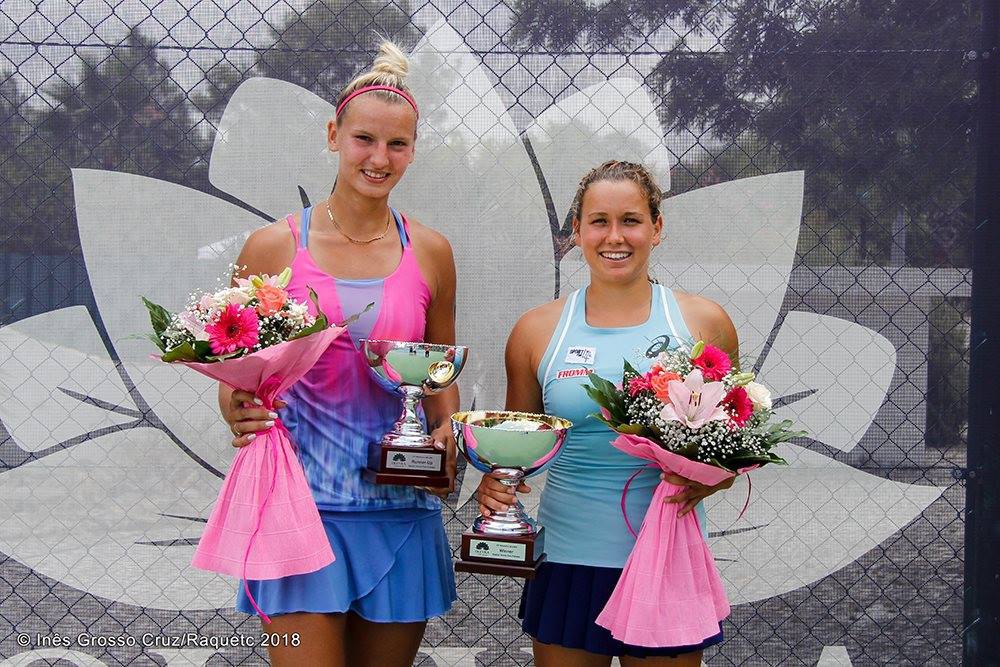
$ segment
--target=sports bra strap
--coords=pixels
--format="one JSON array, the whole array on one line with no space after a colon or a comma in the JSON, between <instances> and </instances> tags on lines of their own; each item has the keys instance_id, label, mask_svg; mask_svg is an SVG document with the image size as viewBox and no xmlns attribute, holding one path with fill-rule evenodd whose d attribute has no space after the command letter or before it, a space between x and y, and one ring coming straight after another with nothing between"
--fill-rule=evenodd
<instances>
[{"instance_id":1,"label":"sports bra strap","mask_svg":"<svg viewBox=\"0 0 1000 667\"><path fill-rule=\"evenodd\" d=\"M308 243L308 235L312 206L304 208L301 214L301 235L291 215L288 216L287 221L292 232L297 247L306 248ZM407 247L409 244L408 221L404 215L394 209L390 208L391 213L395 222L403 247Z\"/></svg>"},{"instance_id":2,"label":"sports bra strap","mask_svg":"<svg viewBox=\"0 0 1000 667\"><path fill-rule=\"evenodd\" d=\"M308 236L312 205L303 209L301 216L301 235L300 244L302 248L306 248L308 243Z\"/></svg>"},{"instance_id":3,"label":"sports bra strap","mask_svg":"<svg viewBox=\"0 0 1000 667\"><path fill-rule=\"evenodd\" d=\"M286 217L286 221L289 227L295 243L295 247L298 248L300 242L299 229L294 220L294 216L290 214Z\"/></svg>"},{"instance_id":4,"label":"sports bra strap","mask_svg":"<svg viewBox=\"0 0 1000 667\"><path fill-rule=\"evenodd\" d=\"M390 208L392 214L395 221L402 245L405 249L409 244L409 238L408 221L405 215L394 209Z\"/></svg>"}]
</instances>

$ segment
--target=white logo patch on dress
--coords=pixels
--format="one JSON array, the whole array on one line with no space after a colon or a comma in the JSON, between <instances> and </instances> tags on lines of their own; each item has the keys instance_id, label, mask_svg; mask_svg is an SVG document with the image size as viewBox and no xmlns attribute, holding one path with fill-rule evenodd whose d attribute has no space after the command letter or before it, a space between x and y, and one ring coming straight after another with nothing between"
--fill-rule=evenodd
<instances>
[{"instance_id":1,"label":"white logo patch on dress","mask_svg":"<svg viewBox=\"0 0 1000 667\"><path fill-rule=\"evenodd\" d=\"M573 346L568 348L564 363L578 363L592 365L595 363L596 353L596 348L590 347Z\"/></svg>"}]
</instances>

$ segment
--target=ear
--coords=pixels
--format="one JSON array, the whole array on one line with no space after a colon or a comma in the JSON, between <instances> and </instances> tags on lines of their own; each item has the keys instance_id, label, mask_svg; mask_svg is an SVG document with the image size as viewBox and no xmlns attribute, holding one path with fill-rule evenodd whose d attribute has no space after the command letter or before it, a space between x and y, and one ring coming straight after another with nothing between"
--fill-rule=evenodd
<instances>
[{"instance_id":1,"label":"ear","mask_svg":"<svg viewBox=\"0 0 1000 667\"><path fill-rule=\"evenodd\" d=\"M577 217L574 217L572 221L572 237L574 245L579 245L580 221Z\"/></svg>"},{"instance_id":2,"label":"ear","mask_svg":"<svg viewBox=\"0 0 1000 667\"><path fill-rule=\"evenodd\" d=\"M331 118L327 124L327 137L328 149L332 152L338 152L339 146L337 141L338 137L338 128L335 118Z\"/></svg>"},{"instance_id":3,"label":"ear","mask_svg":"<svg viewBox=\"0 0 1000 667\"><path fill-rule=\"evenodd\" d=\"M658 214L656 218L653 223L654 231L655 234L652 246L655 247L660 243L662 239L663 223L662 214Z\"/></svg>"}]
</instances>

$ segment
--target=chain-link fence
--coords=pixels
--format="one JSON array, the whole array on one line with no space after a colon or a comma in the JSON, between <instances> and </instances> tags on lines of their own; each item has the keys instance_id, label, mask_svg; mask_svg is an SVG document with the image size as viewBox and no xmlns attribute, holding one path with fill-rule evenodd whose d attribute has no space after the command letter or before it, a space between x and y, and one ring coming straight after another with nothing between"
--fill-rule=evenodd
<instances>
[{"instance_id":1,"label":"chain-link fence","mask_svg":"<svg viewBox=\"0 0 1000 667\"><path fill-rule=\"evenodd\" d=\"M462 394L482 407L502 401L502 340L520 311L587 282L585 264L566 248L568 203L581 173L610 156L642 159L671 192L665 203L667 237L655 271L661 282L706 294L724 304L739 328L745 360L780 394L779 405L813 434L785 451L792 466L756 477L749 511L740 517L740 487L709 507L711 543L734 605L722 646L705 652L708 664L957 664L961 654L970 269L979 3L966 1L753 0L416 2L147 0L32 3L8 0L0 7L0 295L0 353L3 393L0 421L0 656L113 664L260 664L264 649L225 644L258 632L258 622L231 611L234 584L190 569L188 562L229 457L210 384L152 366L130 335L144 330L137 294L160 293L167 304L220 275L250 230L324 195L336 173L321 130L341 86L371 62L380 34L409 50L421 120L416 160L398 190L397 203L452 239L460 273L459 336L476 351ZM512 579L460 575L457 605L427 627L420 665L528 664L531 651L516 616L521 583ZM452 546L474 517L476 473L460 468L461 486L444 511ZM209 640L170 642L189 633Z\"/></svg>"}]
</instances>

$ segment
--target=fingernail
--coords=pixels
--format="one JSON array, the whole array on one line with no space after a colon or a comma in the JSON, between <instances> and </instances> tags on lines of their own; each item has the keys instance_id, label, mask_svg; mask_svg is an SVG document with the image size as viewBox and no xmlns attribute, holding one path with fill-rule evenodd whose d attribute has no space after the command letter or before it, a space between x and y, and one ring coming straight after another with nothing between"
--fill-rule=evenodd
<instances>
[{"instance_id":1,"label":"fingernail","mask_svg":"<svg viewBox=\"0 0 1000 667\"><path fill-rule=\"evenodd\" d=\"M272 420L273 420L278 418L278 414L274 412L268 412L267 417Z\"/></svg>"},{"instance_id":2,"label":"fingernail","mask_svg":"<svg viewBox=\"0 0 1000 667\"><path fill-rule=\"evenodd\" d=\"M446 447L444 443L438 441L434 441L433 444L434 447L440 450L442 450L446 449Z\"/></svg>"},{"instance_id":3,"label":"fingernail","mask_svg":"<svg viewBox=\"0 0 1000 667\"><path fill-rule=\"evenodd\" d=\"M246 435L247 442L252 441L258 436L254 433L250 433Z\"/></svg>"},{"instance_id":4,"label":"fingernail","mask_svg":"<svg viewBox=\"0 0 1000 667\"><path fill-rule=\"evenodd\" d=\"M253 399L253 402L258 405L262 405L263 403L262 399L259 399L261 398L255 396Z\"/></svg>"},{"instance_id":5,"label":"fingernail","mask_svg":"<svg viewBox=\"0 0 1000 667\"><path fill-rule=\"evenodd\" d=\"M275 422L273 420L269 420L264 422L265 427L270 428L274 426Z\"/></svg>"},{"instance_id":6,"label":"fingernail","mask_svg":"<svg viewBox=\"0 0 1000 667\"><path fill-rule=\"evenodd\" d=\"M509 510L509 506L504 505L501 511L505 512Z\"/></svg>"}]
</instances>

